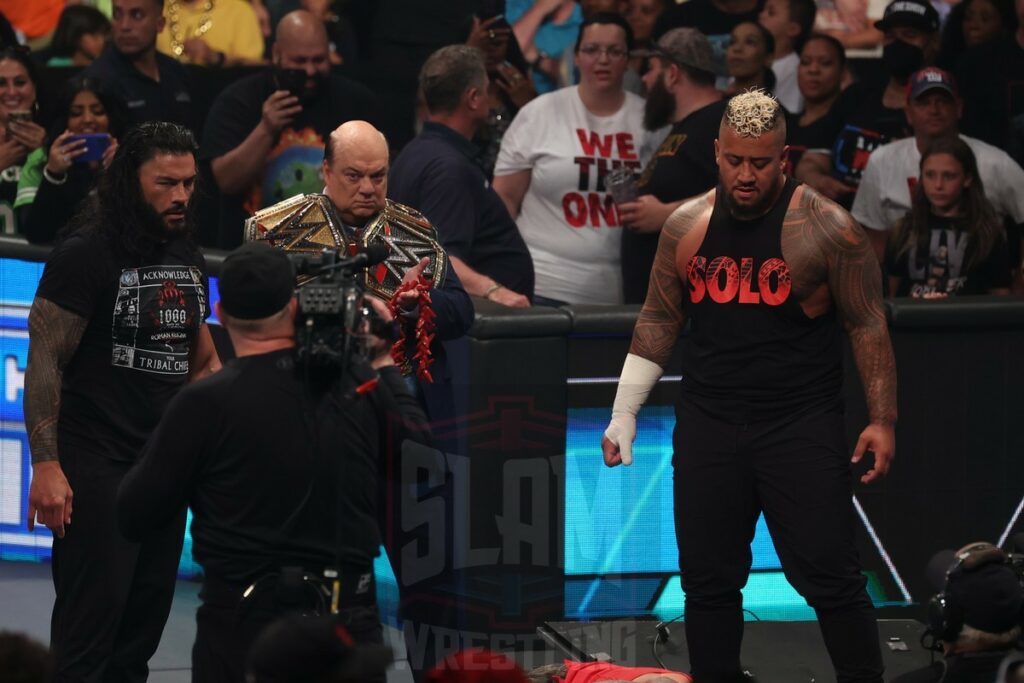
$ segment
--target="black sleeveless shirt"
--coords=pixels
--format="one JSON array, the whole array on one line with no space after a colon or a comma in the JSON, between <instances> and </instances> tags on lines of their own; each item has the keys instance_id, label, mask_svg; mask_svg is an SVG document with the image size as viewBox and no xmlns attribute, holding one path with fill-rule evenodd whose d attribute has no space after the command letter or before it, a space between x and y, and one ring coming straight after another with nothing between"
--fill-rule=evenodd
<instances>
[{"instance_id":1,"label":"black sleeveless shirt","mask_svg":"<svg viewBox=\"0 0 1024 683\"><path fill-rule=\"evenodd\" d=\"M719 185L714 209L702 244L687 265L683 308L692 325L682 348L683 396L722 420L742 422L777 418L815 406L834 407L840 406L842 349L840 329L834 309L814 319L807 317L792 291L792 278L781 248L781 231L787 208L798 183L789 177L780 196L769 213L749 221L734 218L725 203L725 190Z\"/></svg>"}]
</instances>

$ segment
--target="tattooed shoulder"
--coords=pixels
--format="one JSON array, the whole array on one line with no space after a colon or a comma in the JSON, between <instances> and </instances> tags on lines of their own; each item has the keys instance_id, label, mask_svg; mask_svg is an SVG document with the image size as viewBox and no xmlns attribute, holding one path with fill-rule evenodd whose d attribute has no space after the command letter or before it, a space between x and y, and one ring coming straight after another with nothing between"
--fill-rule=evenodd
<instances>
[{"instance_id":1,"label":"tattooed shoulder","mask_svg":"<svg viewBox=\"0 0 1024 683\"><path fill-rule=\"evenodd\" d=\"M635 326L631 352L659 364L664 368L678 339L680 329L685 321L682 304L683 291L682 272L679 260L689 247L701 240L704 233L699 227L706 226L714 205L714 190L686 202L674 211L663 227L651 273L647 297Z\"/></svg>"},{"instance_id":2,"label":"tattooed shoulder","mask_svg":"<svg viewBox=\"0 0 1024 683\"><path fill-rule=\"evenodd\" d=\"M714 207L716 190L712 189L704 194L698 195L686 201L669 216L663 228L663 233L677 241L689 234L698 226L709 219Z\"/></svg>"},{"instance_id":3,"label":"tattooed shoulder","mask_svg":"<svg viewBox=\"0 0 1024 683\"><path fill-rule=\"evenodd\" d=\"M834 202L808 187L804 186L800 204L805 210L805 214L810 234L819 247L829 256L837 254L858 253L864 250L870 250L870 243L865 232L853 217L844 209Z\"/></svg>"}]
</instances>

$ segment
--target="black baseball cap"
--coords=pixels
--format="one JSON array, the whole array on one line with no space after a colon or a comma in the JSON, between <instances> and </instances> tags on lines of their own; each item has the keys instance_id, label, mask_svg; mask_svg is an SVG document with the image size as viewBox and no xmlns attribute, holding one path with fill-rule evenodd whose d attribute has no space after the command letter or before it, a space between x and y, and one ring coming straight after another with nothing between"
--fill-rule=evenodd
<instances>
[{"instance_id":1,"label":"black baseball cap","mask_svg":"<svg viewBox=\"0 0 1024 683\"><path fill-rule=\"evenodd\" d=\"M249 653L246 669L246 680L250 683L302 683L321 680L361 682L369 679L382 678L393 659L392 650L384 645L356 644L347 629L332 617L314 617L295 614L284 617L272 623L258 636Z\"/></svg>"},{"instance_id":2,"label":"black baseball cap","mask_svg":"<svg viewBox=\"0 0 1024 683\"><path fill-rule=\"evenodd\" d=\"M875 22L875 27L882 31L899 26L905 26L917 28L930 32L938 31L940 23L939 15L937 11L928 0L895 0L887 5L882 19Z\"/></svg>"},{"instance_id":3,"label":"black baseball cap","mask_svg":"<svg viewBox=\"0 0 1024 683\"><path fill-rule=\"evenodd\" d=\"M963 624L988 633L1001 634L1020 624L1024 618L1024 589L1021 585L1021 579L1009 564L999 563L983 566L971 571L959 573L948 582L946 592L963 611Z\"/></svg>"},{"instance_id":4,"label":"black baseball cap","mask_svg":"<svg viewBox=\"0 0 1024 683\"><path fill-rule=\"evenodd\" d=\"M254 320L268 317L283 309L295 292L295 274L293 265L285 252L261 241L247 242L233 251L224 259L218 284L222 309L231 317L243 320Z\"/></svg>"},{"instance_id":5,"label":"black baseball cap","mask_svg":"<svg viewBox=\"0 0 1024 683\"><path fill-rule=\"evenodd\" d=\"M961 611L963 624L988 633L1000 634L1010 630L1024 620L1024 588L1015 568L1008 562L992 561L970 569L959 565L966 564L965 552L981 552L983 546L994 547L987 543L978 542L967 546L959 551L945 550L938 553L931 559L926 569L927 580L935 590L944 592L948 600Z\"/></svg>"}]
</instances>

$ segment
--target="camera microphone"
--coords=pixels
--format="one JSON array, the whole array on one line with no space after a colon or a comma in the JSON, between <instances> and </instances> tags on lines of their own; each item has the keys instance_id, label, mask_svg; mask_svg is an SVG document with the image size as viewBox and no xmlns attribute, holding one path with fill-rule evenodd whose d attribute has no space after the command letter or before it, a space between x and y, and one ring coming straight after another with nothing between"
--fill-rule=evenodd
<instances>
[{"instance_id":1,"label":"camera microphone","mask_svg":"<svg viewBox=\"0 0 1024 683\"><path fill-rule=\"evenodd\" d=\"M362 266L367 267L379 264L386 260L390 254L391 250L388 246L381 244L371 244L358 250L356 254L348 259L344 259L340 262L350 261L352 266Z\"/></svg>"},{"instance_id":2,"label":"camera microphone","mask_svg":"<svg viewBox=\"0 0 1024 683\"><path fill-rule=\"evenodd\" d=\"M391 250L388 246L380 244L372 244L365 247L360 247L355 254L349 257L340 259L336 262L332 264L326 265L318 271L318 275L323 273L341 269L346 269L352 271L377 265L386 260L390 254Z\"/></svg>"},{"instance_id":3,"label":"camera microphone","mask_svg":"<svg viewBox=\"0 0 1024 683\"><path fill-rule=\"evenodd\" d=\"M352 271L377 265L387 259L391 251L388 246L380 244L372 244L365 247L359 247L354 255L342 258L338 252L327 251L310 254L306 253L290 254L296 274L300 276L309 276L313 278L342 269L346 269Z\"/></svg>"}]
</instances>

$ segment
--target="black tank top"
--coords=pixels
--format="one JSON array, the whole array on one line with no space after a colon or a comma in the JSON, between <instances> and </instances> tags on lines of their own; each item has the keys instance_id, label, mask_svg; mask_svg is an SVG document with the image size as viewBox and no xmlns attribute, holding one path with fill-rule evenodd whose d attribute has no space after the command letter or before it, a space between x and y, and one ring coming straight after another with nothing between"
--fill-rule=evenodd
<instances>
[{"instance_id":1,"label":"black tank top","mask_svg":"<svg viewBox=\"0 0 1024 683\"><path fill-rule=\"evenodd\" d=\"M798 183L789 177L780 196L768 214L749 221L734 218L725 204L724 189L720 186L704 240L687 266L683 308L691 322L689 334L682 347L683 395L722 419L743 422L760 419L773 419L817 405L840 406L842 349L840 330L834 310L813 319L806 315L792 292L792 279L781 249L781 231L788 205Z\"/></svg>"}]
</instances>

